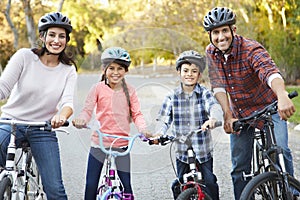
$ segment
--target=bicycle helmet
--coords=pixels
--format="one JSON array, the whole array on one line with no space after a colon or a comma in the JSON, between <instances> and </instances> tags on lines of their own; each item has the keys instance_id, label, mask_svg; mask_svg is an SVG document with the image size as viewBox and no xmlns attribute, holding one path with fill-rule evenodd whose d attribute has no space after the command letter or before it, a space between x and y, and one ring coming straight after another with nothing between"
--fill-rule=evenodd
<instances>
[{"instance_id":1,"label":"bicycle helmet","mask_svg":"<svg viewBox=\"0 0 300 200\"><path fill-rule=\"evenodd\" d=\"M228 8L224 7L218 7L214 8L210 11L207 14L204 18L203 25L206 31L210 31L215 28L225 25L232 25L236 23L236 16L232 10Z\"/></svg>"},{"instance_id":2,"label":"bicycle helmet","mask_svg":"<svg viewBox=\"0 0 300 200\"><path fill-rule=\"evenodd\" d=\"M48 13L40 18L38 25L38 28L39 32L44 31L51 27L60 27L66 29L67 32L70 33L72 32L72 27L70 19L61 13L59 12L54 12L52 13Z\"/></svg>"},{"instance_id":3,"label":"bicycle helmet","mask_svg":"<svg viewBox=\"0 0 300 200\"><path fill-rule=\"evenodd\" d=\"M186 63L191 64L195 64L199 69L201 73L204 71L206 65L206 61L205 57L201 55L197 52L193 50L187 50L189 51L185 51L180 54L176 61L176 70L179 71L181 67L181 65Z\"/></svg>"},{"instance_id":4,"label":"bicycle helmet","mask_svg":"<svg viewBox=\"0 0 300 200\"><path fill-rule=\"evenodd\" d=\"M126 70L128 70L128 68L131 62L131 59L129 53L124 49L120 47L111 47L106 49L105 49L101 56L101 60L102 64L104 64L105 67L112 63L113 62L117 63L125 67Z\"/></svg>"}]
</instances>

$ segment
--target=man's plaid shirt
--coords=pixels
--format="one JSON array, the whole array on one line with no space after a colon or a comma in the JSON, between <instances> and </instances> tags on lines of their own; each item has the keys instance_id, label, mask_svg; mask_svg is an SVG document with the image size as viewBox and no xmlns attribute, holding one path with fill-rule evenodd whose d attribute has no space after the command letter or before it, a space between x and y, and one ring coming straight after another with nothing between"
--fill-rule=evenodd
<instances>
[{"instance_id":1,"label":"man's plaid shirt","mask_svg":"<svg viewBox=\"0 0 300 200\"><path fill-rule=\"evenodd\" d=\"M191 131L199 129L204 122L209 119L209 114L211 109L213 105L218 104L212 93L207 89L199 84L197 84L191 94L185 94L181 86L177 87L172 93L166 97L162 105L159 115L158 120L162 121L163 125L160 132L164 135L172 124L172 134L176 137L180 135L186 135ZM210 131L206 131L195 134L191 138L192 142L192 146L197 158L200 163L206 162L208 160L212 157L212 152L213 148L212 139ZM187 144L177 143L176 157L183 162L187 163Z\"/></svg>"},{"instance_id":2,"label":"man's plaid shirt","mask_svg":"<svg viewBox=\"0 0 300 200\"><path fill-rule=\"evenodd\" d=\"M209 71L209 75L212 87L213 88L224 88L229 93L234 116L237 118L245 117L250 115L255 111L259 111L277 99L275 94L267 83L269 77L273 74L280 73L277 67L269 54L261 44L253 40L247 39L236 34L233 41L233 48L226 60L218 50L211 43L206 49Z\"/></svg>"}]
</instances>

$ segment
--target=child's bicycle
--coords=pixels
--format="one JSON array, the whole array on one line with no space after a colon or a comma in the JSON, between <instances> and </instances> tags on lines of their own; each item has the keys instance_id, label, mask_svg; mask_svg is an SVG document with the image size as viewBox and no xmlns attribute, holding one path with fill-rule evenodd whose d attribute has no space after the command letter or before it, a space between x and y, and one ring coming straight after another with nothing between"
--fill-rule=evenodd
<instances>
[{"instance_id":1,"label":"child's bicycle","mask_svg":"<svg viewBox=\"0 0 300 200\"><path fill-rule=\"evenodd\" d=\"M249 175L244 173L244 179L252 178L245 187L240 198L241 200L260 199L292 200L298 198L294 194L299 195L300 191L300 182L287 173L285 166L282 148L277 145L274 130L274 126L271 115L277 112L277 101L274 102L262 110L254 113L248 117L242 118L233 123L233 129L237 132L245 126L253 124L255 125L259 119L264 122L264 129L255 132L253 137L255 144L253 148L252 171ZM289 94L290 98L296 97L298 94L296 92Z\"/></svg>"},{"instance_id":2,"label":"child's bicycle","mask_svg":"<svg viewBox=\"0 0 300 200\"><path fill-rule=\"evenodd\" d=\"M187 152L188 158L188 162L190 170L189 172L183 175L183 183L180 182L180 193L176 200L214 200L205 191L206 186L202 178L202 176L197 167L197 160L191 144L191 138L193 134L202 134L202 129L192 131L187 134L176 137L168 135L163 135L158 138L149 139L149 145L160 143L158 144L165 145L171 142L170 149L170 155L171 163L173 164L171 153L172 149L172 145L177 142L180 143L184 143L188 145ZM215 123L215 127L221 126L222 122L218 121ZM176 173L175 167L173 165L174 172Z\"/></svg>"},{"instance_id":3,"label":"child's bicycle","mask_svg":"<svg viewBox=\"0 0 300 200\"><path fill-rule=\"evenodd\" d=\"M97 200L131 200L130 194L124 193L124 188L117 174L117 170L115 164L115 158L119 156L124 156L128 154L131 150L135 139L139 137L143 141L149 141L143 134L137 134L131 137L129 136L120 136L102 133L98 130L96 130L99 136L99 144L101 149L106 155L105 164L106 168L104 173L100 181L100 185L97 192ZM121 139L129 141L128 146L126 150L121 152L113 149L113 146L116 141ZM114 138L113 142L111 144L109 148L105 148L103 144L103 137L107 137Z\"/></svg>"},{"instance_id":4,"label":"child's bicycle","mask_svg":"<svg viewBox=\"0 0 300 200\"><path fill-rule=\"evenodd\" d=\"M28 131L38 130L42 130L51 132L52 128L50 122L33 122L14 120L4 120L0 120L0 124L10 125L11 127L10 141L8 147L5 168L1 171L0 176L0 200L42 200L47 198L43 191L41 180L39 173L30 149L29 143L25 141L21 143L21 149L20 155L16 159L17 149L15 142L16 138L16 132L19 126L26 127ZM63 125L68 127L68 121ZM68 132L64 130L60 130L58 131Z\"/></svg>"}]
</instances>

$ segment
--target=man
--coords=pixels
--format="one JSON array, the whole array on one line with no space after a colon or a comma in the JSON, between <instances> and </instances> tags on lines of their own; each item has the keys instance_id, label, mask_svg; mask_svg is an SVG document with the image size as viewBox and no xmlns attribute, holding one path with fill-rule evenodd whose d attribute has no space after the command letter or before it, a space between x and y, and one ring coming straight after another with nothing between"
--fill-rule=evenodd
<instances>
[{"instance_id":1,"label":"man","mask_svg":"<svg viewBox=\"0 0 300 200\"><path fill-rule=\"evenodd\" d=\"M295 112L295 108L286 91L284 81L279 70L269 54L261 44L254 40L248 39L236 34L236 15L232 10L225 7L215 7L204 18L203 26L208 33L211 43L207 46L206 51L209 69L209 75L213 91L223 110L224 114L224 128L227 133L231 133L230 137L231 143L231 150L232 170L231 174L234 188L234 193L235 199L239 199L241 193L247 182L243 178L243 172L248 173L251 171L251 151L253 144L253 139L252 137L255 127L245 127L240 133L233 133L232 124L236 119L251 115L255 111L260 110L278 99L278 113L272 116L277 143L283 148L286 167L288 172L293 176L293 164L291 152L288 146L288 133L286 120ZM258 123L257 128L262 128Z\"/></svg>"}]
</instances>

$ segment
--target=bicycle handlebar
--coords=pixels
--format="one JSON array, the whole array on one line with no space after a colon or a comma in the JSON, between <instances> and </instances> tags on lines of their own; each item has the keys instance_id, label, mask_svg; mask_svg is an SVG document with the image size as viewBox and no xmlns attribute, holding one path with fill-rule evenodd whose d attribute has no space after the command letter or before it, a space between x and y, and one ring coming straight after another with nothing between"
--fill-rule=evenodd
<instances>
[{"instance_id":1,"label":"bicycle handlebar","mask_svg":"<svg viewBox=\"0 0 300 200\"><path fill-rule=\"evenodd\" d=\"M51 121L43 121L39 122L27 121L18 120L10 119L0 119L0 124L14 125L29 126L34 127L38 127L41 129L39 130L48 131L52 131ZM65 126L65 127L69 126L69 121L65 121L65 123L61 126Z\"/></svg>"},{"instance_id":2,"label":"bicycle handlebar","mask_svg":"<svg viewBox=\"0 0 300 200\"><path fill-rule=\"evenodd\" d=\"M131 137L129 136L120 136L103 133L98 130L96 130L99 136L99 141L100 141L99 145L102 151L106 154L114 156L114 157L123 156L127 155L131 150L135 139L139 137L142 141L148 141L148 139L142 134L137 134ZM108 150L104 147L103 142L103 137L106 137L115 138L115 140L121 139L130 141L129 142L128 144L128 148L123 152L116 151L112 150L112 143Z\"/></svg>"},{"instance_id":3,"label":"bicycle handlebar","mask_svg":"<svg viewBox=\"0 0 300 200\"><path fill-rule=\"evenodd\" d=\"M233 130L236 132L240 131L247 122L261 118L264 118L264 116L269 116L276 113L277 111L277 105L278 101L277 100L267 106L263 109L259 111L256 111L251 115L247 117L241 118L233 123ZM288 95L290 99L291 99L298 96L298 95L297 91L294 91L288 94Z\"/></svg>"},{"instance_id":4,"label":"bicycle handlebar","mask_svg":"<svg viewBox=\"0 0 300 200\"><path fill-rule=\"evenodd\" d=\"M199 129L191 131L186 135L183 135L176 137L168 135L163 135L158 138L149 139L148 143L151 145L159 143L160 144L164 146L165 145L171 142L176 141L180 142L181 143L185 143L193 134L198 133L203 131L202 129ZM216 121L214 127L217 127L222 126L222 121ZM207 130L211 128L207 127Z\"/></svg>"}]
</instances>

